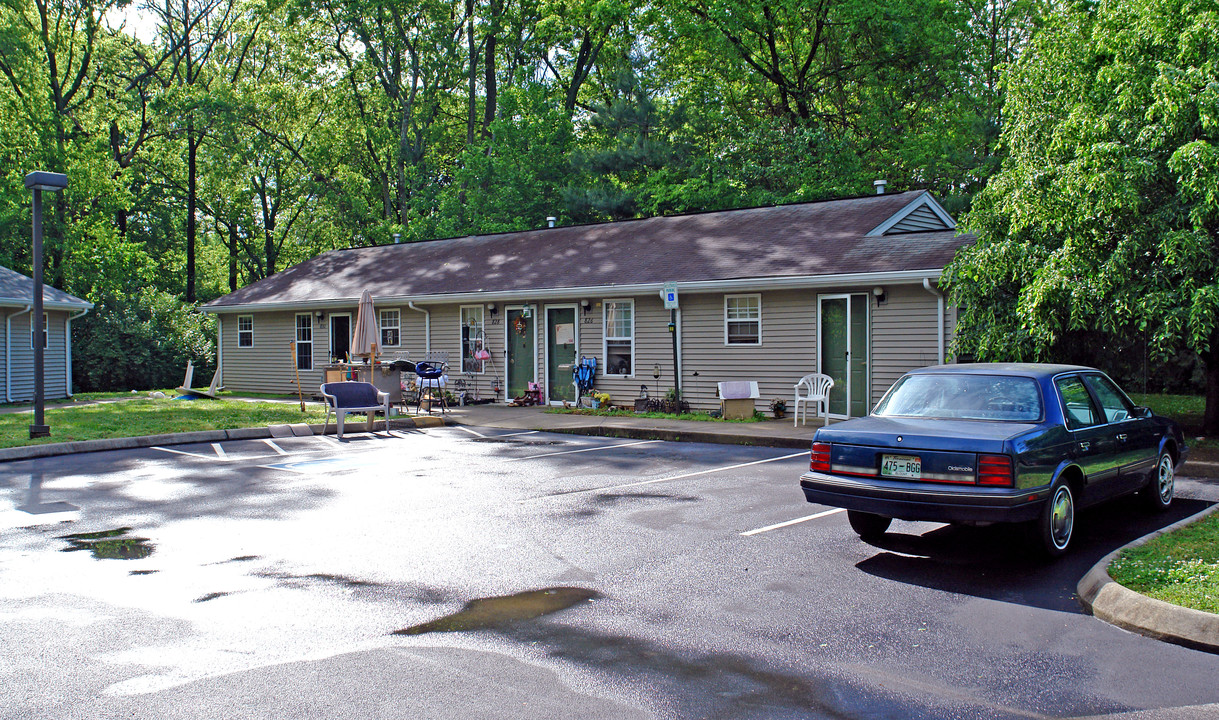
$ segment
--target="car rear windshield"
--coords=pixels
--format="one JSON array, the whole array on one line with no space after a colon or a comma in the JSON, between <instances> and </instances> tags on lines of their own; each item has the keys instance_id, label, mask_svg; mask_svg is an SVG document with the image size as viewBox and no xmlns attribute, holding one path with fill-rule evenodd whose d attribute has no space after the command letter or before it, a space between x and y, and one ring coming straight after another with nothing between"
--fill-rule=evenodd
<instances>
[{"instance_id":1,"label":"car rear windshield","mask_svg":"<svg viewBox=\"0 0 1219 720\"><path fill-rule=\"evenodd\" d=\"M874 415L893 417L917 417L1030 422L1040 420L1042 413L1041 399L1037 383L1032 378L1022 377L938 373L905 376L896 383L875 408Z\"/></svg>"}]
</instances>

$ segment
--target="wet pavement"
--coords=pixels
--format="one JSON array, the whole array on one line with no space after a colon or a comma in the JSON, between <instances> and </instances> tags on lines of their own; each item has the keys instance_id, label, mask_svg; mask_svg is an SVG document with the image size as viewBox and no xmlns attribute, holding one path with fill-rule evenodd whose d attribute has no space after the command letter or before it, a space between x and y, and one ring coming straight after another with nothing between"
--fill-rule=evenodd
<instances>
[{"instance_id":1,"label":"wet pavement","mask_svg":"<svg viewBox=\"0 0 1219 720\"><path fill-rule=\"evenodd\" d=\"M1087 567L1115 547L1219 500L1215 482L1182 477L1174 510L1151 518L1126 501L1081 513L1076 550L1055 564L1033 560L1013 527L966 528L899 522L875 545L859 541L839 511L805 503L796 480L807 463L807 451L533 432L529 429L469 425L420 431L204 443L0 463L0 718L538 718L1041 718L1144 712L1147 718L1219 717L1219 657L1125 633L1083 613L1072 591ZM40 513L25 512L35 489Z\"/></svg>"}]
</instances>

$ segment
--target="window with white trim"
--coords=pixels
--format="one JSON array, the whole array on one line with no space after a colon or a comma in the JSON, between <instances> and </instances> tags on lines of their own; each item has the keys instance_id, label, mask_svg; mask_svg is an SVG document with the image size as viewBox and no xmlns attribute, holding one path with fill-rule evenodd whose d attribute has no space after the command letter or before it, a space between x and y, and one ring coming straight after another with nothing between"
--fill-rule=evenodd
<instances>
[{"instance_id":1,"label":"window with white trim","mask_svg":"<svg viewBox=\"0 0 1219 720\"><path fill-rule=\"evenodd\" d=\"M44 313L43 317L42 346L46 350L49 346L49 314ZM30 348L34 350L34 337L33 322L31 322L30 341Z\"/></svg>"},{"instance_id":2,"label":"window with white trim","mask_svg":"<svg viewBox=\"0 0 1219 720\"><path fill-rule=\"evenodd\" d=\"M313 319L311 313L303 313L295 315L296 323L296 350L297 366L299 370L313 370Z\"/></svg>"},{"instance_id":3,"label":"window with white trim","mask_svg":"<svg viewBox=\"0 0 1219 720\"><path fill-rule=\"evenodd\" d=\"M759 293L748 295L725 295L724 316L725 344L732 345L761 345L761 297Z\"/></svg>"},{"instance_id":4,"label":"window with white trim","mask_svg":"<svg viewBox=\"0 0 1219 720\"><path fill-rule=\"evenodd\" d=\"M460 310L461 330L461 365L463 373L484 373L484 361L476 358L475 354L485 346L484 320L484 308L481 304L476 306L461 306Z\"/></svg>"},{"instance_id":5,"label":"window with white trim","mask_svg":"<svg viewBox=\"0 0 1219 720\"><path fill-rule=\"evenodd\" d=\"M382 347L392 347L400 345L400 310L396 309L379 310L379 321L381 344Z\"/></svg>"},{"instance_id":6,"label":"window with white trim","mask_svg":"<svg viewBox=\"0 0 1219 720\"><path fill-rule=\"evenodd\" d=\"M606 300L604 304L604 354L605 358L604 375L633 376L634 360L634 300Z\"/></svg>"},{"instance_id":7,"label":"window with white trim","mask_svg":"<svg viewBox=\"0 0 1219 720\"><path fill-rule=\"evenodd\" d=\"M237 319L237 347L242 348L246 348L253 347L254 343L253 330L253 315L239 315Z\"/></svg>"}]
</instances>

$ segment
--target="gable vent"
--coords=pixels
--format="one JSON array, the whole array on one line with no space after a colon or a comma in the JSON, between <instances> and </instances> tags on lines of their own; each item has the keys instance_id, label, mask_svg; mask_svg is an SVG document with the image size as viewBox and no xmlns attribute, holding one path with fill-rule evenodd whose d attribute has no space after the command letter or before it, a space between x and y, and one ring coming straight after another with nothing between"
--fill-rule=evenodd
<instances>
[{"instance_id":1,"label":"gable vent","mask_svg":"<svg viewBox=\"0 0 1219 720\"><path fill-rule=\"evenodd\" d=\"M948 225L937 215L931 207L924 205L912 211L900 221L883 233L889 235L894 234L925 231L950 229Z\"/></svg>"}]
</instances>

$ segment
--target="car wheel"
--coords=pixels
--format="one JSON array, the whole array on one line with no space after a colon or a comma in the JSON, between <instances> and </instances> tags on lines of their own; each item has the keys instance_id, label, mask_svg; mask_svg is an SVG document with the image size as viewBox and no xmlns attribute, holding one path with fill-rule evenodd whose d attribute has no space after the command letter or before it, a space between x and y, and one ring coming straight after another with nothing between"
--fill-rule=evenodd
<instances>
[{"instance_id":1,"label":"car wheel","mask_svg":"<svg viewBox=\"0 0 1219 720\"><path fill-rule=\"evenodd\" d=\"M1174 497L1175 481L1175 464L1171 455L1167 452L1161 452L1155 470L1148 484L1142 491L1146 507L1153 511L1162 511L1168 509Z\"/></svg>"},{"instance_id":2,"label":"car wheel","mask_svg":"<svg viewBox=\"0 0 1219 720\"><path fill-rule=\"evenodd\" d=\"M1035 537L1042 551L1051 558L1063 555L1068 549L1073 536L1075 513L1073 492L1067 482L1061 480L1052 486L1049 500L1045 505L1035 526Z\"/></svg>"},{"instance_id":3,"label":"car wheel","mask_svg":"<svg viewBox=\"0 0 1219 720\"><path fill-rule=\"evenodd\" d=\"M849 523L852 528L861 538L868 539L877 538L884 534L892 522L892 518L859 511L848 510L847 514Z\"/></svg>"}]
</instances>

